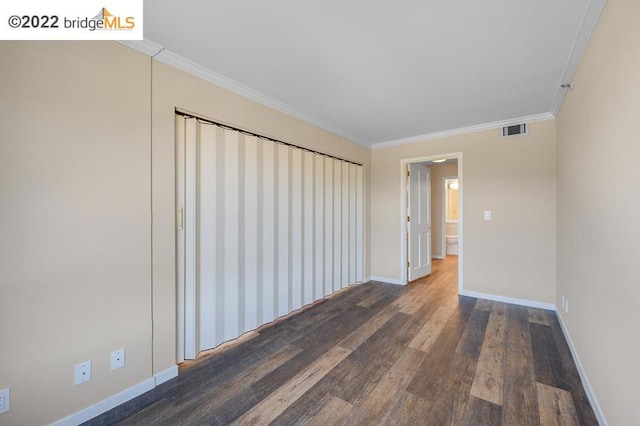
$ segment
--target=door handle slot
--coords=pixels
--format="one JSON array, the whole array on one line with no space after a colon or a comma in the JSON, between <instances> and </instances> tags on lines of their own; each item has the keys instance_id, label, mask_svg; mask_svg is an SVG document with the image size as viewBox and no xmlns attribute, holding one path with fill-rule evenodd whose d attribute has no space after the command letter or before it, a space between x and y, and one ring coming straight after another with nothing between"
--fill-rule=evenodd
<instances>
[{"instance_id":1,"label":"door handle slot","mask_svg":"<svg viewBox=\"0 0 640 426\"><path fill-rule=\"evenodd\" d=\"M184 208L182 207L180 207L178 211L178 228L179 230L183 230L184 228Z\"/></svg>"}]
</instances>

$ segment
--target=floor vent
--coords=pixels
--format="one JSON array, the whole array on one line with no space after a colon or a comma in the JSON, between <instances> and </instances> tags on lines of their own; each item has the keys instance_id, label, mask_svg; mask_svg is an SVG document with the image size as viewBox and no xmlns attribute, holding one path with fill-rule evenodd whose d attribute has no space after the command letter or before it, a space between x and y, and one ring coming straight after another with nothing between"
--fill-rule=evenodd
<instances>
[{"instance_id":1,"label":"floor vent","mask_svg":"<svg viewBox=\"0 0 640 426\"><path fill-rule=\"evenodd\" d=\"M507 126L502 128L502 136L505 137L509 137L518 135L522 135L527 133L527 129L526 124L519 124L517 125Z\"/></svg>"}]
</instances>

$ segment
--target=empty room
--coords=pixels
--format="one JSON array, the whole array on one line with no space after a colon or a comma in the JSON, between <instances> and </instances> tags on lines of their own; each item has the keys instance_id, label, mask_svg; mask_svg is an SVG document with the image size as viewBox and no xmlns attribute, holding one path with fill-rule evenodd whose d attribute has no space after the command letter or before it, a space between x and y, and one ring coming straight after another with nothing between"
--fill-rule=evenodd
<instances>
[{"instance_id":1,"label":"empty room","mask_svg":"<svg viewBox=\"0 0 640 426\"><path fill-rule=\"evenodd\" d=\"M0 56L0 425L227 424L249 425L640 425L638 317L640 238L640 168L635 163L640 150L640 2L633 0L341 1L74 1L49 3L28 0L1 4Z\"/></svg>"}]
</instances>

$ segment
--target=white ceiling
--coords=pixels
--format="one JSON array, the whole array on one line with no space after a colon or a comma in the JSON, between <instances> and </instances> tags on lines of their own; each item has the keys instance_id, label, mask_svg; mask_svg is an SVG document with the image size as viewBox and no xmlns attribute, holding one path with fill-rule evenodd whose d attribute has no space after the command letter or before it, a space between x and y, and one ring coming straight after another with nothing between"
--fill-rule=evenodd
<instances>
[{"instance_id":1,"label":"white ceiling","mask_svg":"<svg viewBox=\"0 0 640 426\"><path fill-rule=\"evenodd\" d=\"M559 87L571 75L606 0L330 0L315 1L303 0L156 0L145 2L145 39L163 46L165 57L183 58L198 64L231 88L360 143L367 145L547 113L554 113L562 99Z\"/></svg>"}]
</instances>

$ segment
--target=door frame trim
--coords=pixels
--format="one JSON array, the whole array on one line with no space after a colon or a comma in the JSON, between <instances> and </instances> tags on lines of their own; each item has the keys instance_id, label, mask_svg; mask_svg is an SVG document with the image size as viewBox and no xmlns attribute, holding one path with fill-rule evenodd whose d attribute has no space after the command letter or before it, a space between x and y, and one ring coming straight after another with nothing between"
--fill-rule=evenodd
<instances>
[{"instance_id":1,"label":"door frame trim","mask_svg":"<svg viewBox=\"0 0 640 426\"><path fill-rule=\"evenodd\" d=\"M463 152L449 153L419 157L408 158L400 160L400 171L401 175L400 184L400 201L399 221L401 230L400 235L401 240L400 273L400 283L405 286L408 282L408 276L407 263L408 259L407 238L407 226L406 214L407 192L407 180L406 178L410 163L418 163L430 161L437 159L457 159L458 165L459 198L458 245L458 293L460 294L464 289L464 278L463 274L464 252L463 221L464 215L464 190L463 167Z\"/></svg>"}]
</instances>

